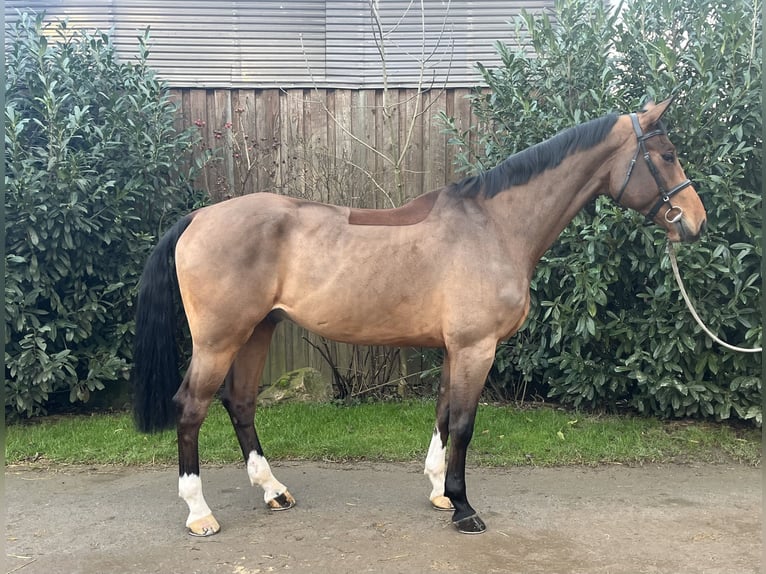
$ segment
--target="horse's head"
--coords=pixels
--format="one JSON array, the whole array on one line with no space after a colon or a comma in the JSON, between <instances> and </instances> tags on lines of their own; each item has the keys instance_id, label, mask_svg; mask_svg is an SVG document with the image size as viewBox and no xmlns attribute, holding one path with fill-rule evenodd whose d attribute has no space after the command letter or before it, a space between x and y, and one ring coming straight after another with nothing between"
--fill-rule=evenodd
<instances>
[{"instance_id":1,"label":"horse's head","mask_svg":"<svg viewBox=\"0 0 766 574\"><path fill-rule=\"evenodd\" d=\"M675 150L660 120L671 102L672 98L658 104L648 103L641 113L620 117L620 124L629 135L615 156L610 178L610 194L617 203L632 208L666 229L670 241L696 241L706 228L706 212L698 195L680 165Z\"/></svg>"}]
</instances>

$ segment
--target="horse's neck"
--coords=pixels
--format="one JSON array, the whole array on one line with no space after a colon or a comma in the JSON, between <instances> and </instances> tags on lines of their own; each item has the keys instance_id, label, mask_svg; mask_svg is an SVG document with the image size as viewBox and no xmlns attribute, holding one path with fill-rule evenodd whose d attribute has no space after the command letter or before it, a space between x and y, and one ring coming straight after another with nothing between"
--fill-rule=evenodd
<instances>
[{"instance_id":1,"label":"horse's neck","mask_svg":"<svg viewBox=\"0 0 766 574\"><path fill-rule=\"evenodd\" d=\"M609 176L608 160L610 153L608 141L595 147L569 156L559 166L549 169L535 177L526 184L502 191L493 198L486 200L488 213L493 213L509 245L524 244L524 253L529 255L530 272L542 256L581 209L599 194L607 191Z\"/></svg>"}]
</instances>

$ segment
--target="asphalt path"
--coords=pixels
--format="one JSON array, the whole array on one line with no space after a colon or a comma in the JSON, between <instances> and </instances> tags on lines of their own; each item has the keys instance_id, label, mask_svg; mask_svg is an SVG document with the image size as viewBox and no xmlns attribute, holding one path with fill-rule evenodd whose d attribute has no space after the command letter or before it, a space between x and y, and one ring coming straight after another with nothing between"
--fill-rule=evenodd
<instances>
[{"instance_id":1,"label":"asphalt path","mask_svg":"<svg viewBox=\"0 0 766 574\"><path fill-rule=\"evenodd\" d=\"M185 534L185 504L176 496L177 478L174 468L68 467L39 468L9 467L5 470L6 573L33 574L173 573L254 574L273 572L334 574L372 572L385 574L443 572L471 573L620 574L733 574L761 572L762 553L762 482L760 469L737 465L675 465L632 467L620 466L548 468L468 469L469 498L489 527L484 535L459 535L450 524L450 514L431 510L427 497L430 486L419 464L290 462L272 464L275 474L297 498L296 508L275 514L266 509L260 492L251 488L242 466L203 468L204 493L223 529L218 535L201 540Z\"/></svg>"}]
</instances>

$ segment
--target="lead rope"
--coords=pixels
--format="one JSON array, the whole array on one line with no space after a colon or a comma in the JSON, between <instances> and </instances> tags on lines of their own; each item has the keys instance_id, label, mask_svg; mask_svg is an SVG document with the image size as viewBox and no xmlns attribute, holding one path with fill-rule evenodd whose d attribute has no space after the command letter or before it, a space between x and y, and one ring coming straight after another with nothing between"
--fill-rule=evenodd
<instances>
[{"instance_id":1,"label":"lead rope","mask_svg":"<svg viewBox=\"0 0 766 574\"><path fill-rule=\"evenodd\" d=\"M744 348L735 346L727 343L719 338L707 328L698 315L695 310L686 291L679 273L674 247L670 241L667 241L667 248L672 268L681 293L692 315L698 324L708 336L720 345L726 348L737 352L750 353L762 352L762 347L750 348Z\"/></svg>"}]
</instances>

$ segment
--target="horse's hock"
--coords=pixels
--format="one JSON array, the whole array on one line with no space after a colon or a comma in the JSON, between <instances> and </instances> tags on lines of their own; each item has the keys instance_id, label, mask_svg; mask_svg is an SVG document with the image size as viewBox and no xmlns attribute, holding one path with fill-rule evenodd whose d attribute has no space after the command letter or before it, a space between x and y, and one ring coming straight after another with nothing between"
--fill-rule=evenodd
<instances>
[{"instance_id":1,"label":"horse's hock","mask_svg":"<svg viewBox=\"0 0 766 574\"><path fill-rule=\"evenodd\" d=\"M282 402L306 402L321 403L331 401L334 395L332 384L316 369L307 367L291 371L284 374L271 384L263 388L259 394L258 401L259 405L267 406Z\"/></svg>"}]
</instances>

